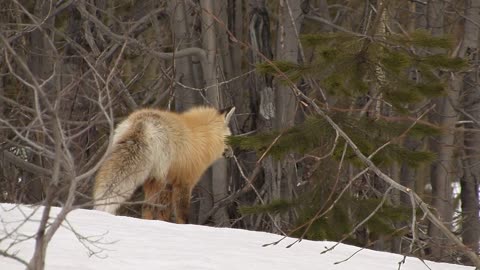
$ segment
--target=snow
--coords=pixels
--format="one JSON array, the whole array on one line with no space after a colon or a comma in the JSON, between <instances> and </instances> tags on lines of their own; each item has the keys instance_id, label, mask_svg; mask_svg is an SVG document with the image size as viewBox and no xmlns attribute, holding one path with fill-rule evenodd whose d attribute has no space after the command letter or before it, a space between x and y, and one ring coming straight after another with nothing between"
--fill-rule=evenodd
<instances>
[{"instance_id":1,"label":"snow","mask_svg":"<svg viewBox=\"0 0 480 270\"><path fill-rule=\"evenodd\" d=\"M399 269L399 262L403 259L401 255L375 251L342 244L322 255L323 250L334 245L334 242L304 240L289 248L285 247L296 239L288 238L275 245L264 247L262 245L279 240L281 236L269 233L226 228L217 228L195 225L181 225L158 221L144 220L118 216L92 210L77 209L68 215L67 220L55 235L47 248L46 269L84 270L93 269L111 270L124 269L173 269L177 270L188 269L271 269L282 270L301 269L372 270ZM0 229L0 250L4 250L14 240L24 240L36 232L42 209L25 206L16 206L12 204L0 204L0 222L3 224ZM400 269L405 270L424 270L429 268L434 270L475 269L471 267L426 261L408 256ZM9 251L28 261L33 253L34 239L28 239L15 244ZM5 270L25 269L24 265L12 259L0 256L0 269ZM19 230L13 231L33 211L32 219L21 226ZM61 209L53 207L51 217L56 215ZM345 262L337 263L351 257L355 252L359 252ZM87 237L88 241L78 236Z\"/></svg>"}]
</instances>

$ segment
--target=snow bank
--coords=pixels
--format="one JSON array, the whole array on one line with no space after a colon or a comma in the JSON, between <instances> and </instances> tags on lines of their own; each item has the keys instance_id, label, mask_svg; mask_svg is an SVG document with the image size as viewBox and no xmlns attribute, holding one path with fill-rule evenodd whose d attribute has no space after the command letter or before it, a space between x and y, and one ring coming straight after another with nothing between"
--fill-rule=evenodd
<instances>
[{"instance_id":1,"label":"snow bank","mask_svg":"<svg viewBox=\"0 0 480 270\"><path fill-rule=\"evenodd\" d=\"M231 270L262 269L288 270L297 269L373 270L398 269L403 256L395 254L364 249L359 252L360 248L342 244L326 254L320 254L325 248L330 247L336 243L323 241L303 241L290 248L284 248L295 240L287 238L275 246L261 247L264 244L279 240L281 236L269 233L223 228L217 228L195 225L181 225L158 221L152 221L116 216L101 212L79 209L69 214L67 220L55 235L47 250L46 269L78 270L159 269L227 269ZM3 224L0 229L0 250L4 250L13 241L20 241L9 249L9 253L16 253L21 258L28 261L33 253L34 240L27 238L36 232L42 209L0 203L0 222ZM407 257L400 270L427 270L426 264L433 270L475 269L471 267L425 261L425 264L417 258ZM0 269L5 270L25 269L25 265L0 255ZM20 226L19 230L12 233L33 210L37 210L30 221ZM51 216L55 216L60 210L53 207ZM342 263L335 263L346 259L357 251L355 256Z\"/></svg>"}]
</instances>

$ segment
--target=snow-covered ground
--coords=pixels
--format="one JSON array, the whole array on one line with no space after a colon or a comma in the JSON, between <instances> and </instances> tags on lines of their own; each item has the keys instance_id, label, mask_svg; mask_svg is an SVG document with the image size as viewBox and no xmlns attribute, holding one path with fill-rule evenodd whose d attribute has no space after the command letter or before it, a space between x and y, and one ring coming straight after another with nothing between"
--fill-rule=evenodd
<instances>
[{"instance_id":1,"label":"snow-covered ground","mask_svg":"<svg viewBox=\"0 0 480 270\"><path fill-rule=\"evenodd\" d=\"M279 240L281 236L269 233L223 228L216 228L194 225L180 225L158 221L152 221L116 216L91 210L76 210L69 214L67 220L53 238L48 248L46 260L46 269L77 270L99 269L104 270L135 269L143 270L150 269L239 269L243 270L258 269L267 269L284 270L301 269L372 270L399 269L399 263L404 258L400 255L369 250L342 244L324 254L320 253L336 243L323 241L302 241L289 248L285 247L295 240L288 238L274 246L262 247L264 244ZM9 204L0 204L0 250L4 250L14 239L21 240L35 234L41 214L41 208L32 216L32 220L24 224L14 234L7 237L34 209L26 206L19 207ZM408 256L400 269L405 270L428 270L455 269L472 270L472 267L423 261ZM9 253L16 253L21 258L28 261L33 251L34 241L31 239L18 243L9 249ZM16 261L0 255L0 270L26 269L23 265ZM60 209L54 208L51 215L56 215Z\"/></svg>"}]
</instances>

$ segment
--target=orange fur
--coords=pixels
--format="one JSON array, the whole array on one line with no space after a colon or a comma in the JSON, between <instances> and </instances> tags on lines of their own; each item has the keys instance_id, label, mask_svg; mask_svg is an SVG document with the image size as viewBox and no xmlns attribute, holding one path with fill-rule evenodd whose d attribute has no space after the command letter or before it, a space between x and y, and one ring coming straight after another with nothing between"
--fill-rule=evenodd
<instances>
[{"instance_id":1,"label":"orange fur","mask_svg":"<svg viewBox=\"0 0 480 270\"><path fill-rule=\"evenodd\" d=\"M131 196L136 187L143 185L146 202L150 204L143 206L142 217L155 219L170 220L170 213L174 212L178 223L183 223L187 221L191 192L203 173L215 160L219 159L226 148L225 139L230 133L228 122L235 109L230 110L227 114L221 113L215 109L206 107L197 107L180 114L166 111L151 109L143 109L133 113L117 127L113 141L113 150L101 167L96 178L94 190L95 209L106 211L114 214L120 204Z\"/></svg>"}]
</instances>

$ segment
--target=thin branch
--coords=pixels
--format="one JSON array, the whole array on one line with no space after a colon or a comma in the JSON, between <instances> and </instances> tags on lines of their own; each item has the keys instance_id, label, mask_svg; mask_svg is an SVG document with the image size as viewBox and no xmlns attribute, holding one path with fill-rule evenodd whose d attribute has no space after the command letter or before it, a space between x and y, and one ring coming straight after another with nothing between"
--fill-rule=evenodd
<instances>
[{"instance_id":1,"label":"thin branch","mask_svg":"<svg viewBox=\"0 0 480 270\"><path fill-rule=\"evenodd\" d=\"M322 23L330 26L335 29L349 34L353 36L364 38L370 38L369 36L351 31L347 29L337 25L326 19L322 18L318 16L312 15L305 15L305 19L307 19Z\"/></svg>"},{"instance_id":2,"label":"thin branch","mask_svg":"<svg viewBox=\"0 0 480 270\"><path fill-rule=\"evenodd\" d=\"M51 171L24 160L18 157L12 153L6 150L3 151L3 156L6 160L14 165L19 167L29 172L34 174L38 174L47 176L51 176L52 172Z\"/></svg>"},{"instance_id":3,"label":"thin branch","mask_svg":"<svg viewBox=\"0 0 480 270\"><path fill-rule=\"evenodd\" d=\"M14 254L11 254L7 252L0 249L0 256L4 256L4 257L12 259L17 261L28 267L28 262L22 259Z\"/></svg>"},{"instance_id":4,"label":"thin branch","mask_svg":"<svg viewBox=\"0 0 480 270\"><path fill-rule=\"evenodd\" d=\"M412 236L412 241L410 245L410 253L413 254L413 250L415 242L417 241L416 226L417 222L416 221L416 204L415 199L412 192L411 194L410 192L410 196L412 208L412 222L411 226Z\"/></svg>"},{"instance_id":5,"label":"thin branch","mask_svg":"<svg viewBox=\"0 0 480 270\"><path fill-rule=\"evenodd\" d=\"M390 186L385 193L381 201L373 211L364 219L359 223L346 235L339 241L331 247L321 252L321 254L323 254L327 252L332 250L349 237L350 237L362 226L368 221L378 212L385 202L388 194L393 188L394 187Z\"/></svg>"},{"instance_id":6,"label":"thin branch","mask_svg":"<svg viewBox=\"0 0 480 270\"><path fill-rule=\"evenodd\" d=\"M334 265L342 263L347 261L363 250L366 248L360 248L348 257L342 260L334 262Z\"/></svg>"}]
</instances>

